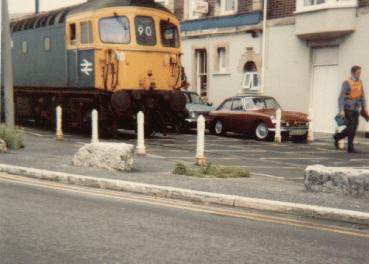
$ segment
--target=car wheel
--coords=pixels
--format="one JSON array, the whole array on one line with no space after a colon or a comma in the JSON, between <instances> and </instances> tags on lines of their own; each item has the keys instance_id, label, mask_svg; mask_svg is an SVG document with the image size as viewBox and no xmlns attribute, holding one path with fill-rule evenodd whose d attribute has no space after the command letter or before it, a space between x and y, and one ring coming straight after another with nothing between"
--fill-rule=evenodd
<instances>
[{"instance_id":1,"label":"car wheel","mask_svg":"<svg viewBox=\"0 0 369 264\"><path fill-rule=\"evenodd\" d=\"M262 123L257 124L255 128L255 137L256 139L261 141L266 140L268 139L270 135L268 127L264 122L260 122Z\"/></svg>"},{"instance_id":2,"label":"car wheel","mask_svg":"<svg viewBox=\"0 0 369 264\"><path fill-rule=\"evenodd\" d=\"M225 134L224 126L222 122L220 120L216 120L218 121L215 121L213 128L213 133L216 135L220 136Z\"/></svg>"}]
</instances>

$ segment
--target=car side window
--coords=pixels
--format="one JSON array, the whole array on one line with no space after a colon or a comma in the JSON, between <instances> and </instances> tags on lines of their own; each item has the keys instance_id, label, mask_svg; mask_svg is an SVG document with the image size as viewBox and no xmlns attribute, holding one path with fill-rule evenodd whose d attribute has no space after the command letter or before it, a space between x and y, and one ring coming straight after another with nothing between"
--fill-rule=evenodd
<instances>
[{"instance_id":1,"label":"car side window","mask_svg":"<svg viewBox=\"0 0 369 264\"><path fill-rule=\"evenodd\" d=\"M233 99L232 111L243 111L243 109L242 100L240 99L235 99L234 101Z\"/></svg>"},{"instance_id":2,"label":"car side window","mask_svg":"<svg viewBox=\"0 0 369 264\"><path fill-rule=\"evenodd\" d=\"M255 106L251 98L243 98L244 105L246 110L254 109L255 107Z\"/></svg>"},{"instance_id":3,"label":"car side window","mask_svg":"<svg viewBox=\"0 0 369 264\"><path fill-rule=\"evenodd\" d=\"M232 106L232 100L227 100L227 102L226 100L220 108L220 110L227 111L227 110L231 110Z\"/></svg>"}]
</instances>

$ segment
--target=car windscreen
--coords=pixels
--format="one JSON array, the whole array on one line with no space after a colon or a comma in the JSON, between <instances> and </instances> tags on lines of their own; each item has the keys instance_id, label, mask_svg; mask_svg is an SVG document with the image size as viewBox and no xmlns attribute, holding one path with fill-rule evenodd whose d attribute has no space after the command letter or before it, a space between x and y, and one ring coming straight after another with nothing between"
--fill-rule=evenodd
<instances>
[{"instance_id":1,"label":"car windscreen","mask_svg":"<svg viewBox=\"0 0 369 264\"><path fill-rule=\"evenodd\" d=\"M138 16L136 17L135 18L136 38L138 44L140 45L149 46L155 46L156 44L156 38L155 23L153 19L153 18L146 16Z\"/></svg>"},{"instance_id":2,"label":"car windscreen","mask_svg":"<svg viewBox=\"0 0 369 264\"><path fill-rule=\"evenodd\" d=\"M121 16L113 16L115 17L110 17L101 19L99 22L100 33L101 41L105 43L122 44L126 44L130 42L130 38L129 21L127 17Z\"/></svg>"},{"instance_id":3,"label":"car windscreen","mask_svg":"<svg viewBox=\"0 0 369 264\"><path fill-rule=\"evenodd\" d=\"M253 98L253 102L255 106L255 108L260 109L276 109L280 108L280 106L277 101L273 98Z\"/></svg>"},{"instance_id":4,"label":"car windscreen","mask_svg":"<svg viewBox=\"0 0 369 264\"><path fill-rule=\"evenodd\" d=\"M203 104L203 102L200 97L199 95L191 93L193 94L189 95L191 96L191 100L193 104Z\"/></svg>"},{"instance_id":5,"label":"car windscreen","mask_svg":"<svg viewBox=\"0 0 369 264\"><path fill-rule=\"evenodd\" d=\"M162 45L165 47L169 47L178 48L180 45L179 34L177 26L167 21L161 21L160 24L160 28Z\"/></svg>"}]
</instances>

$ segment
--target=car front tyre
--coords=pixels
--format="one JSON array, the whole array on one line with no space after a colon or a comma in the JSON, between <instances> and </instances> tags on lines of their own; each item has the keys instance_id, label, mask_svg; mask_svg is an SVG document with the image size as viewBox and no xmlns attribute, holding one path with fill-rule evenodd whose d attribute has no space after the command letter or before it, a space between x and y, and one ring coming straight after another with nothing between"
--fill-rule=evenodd
<instances>
[{"instance_id":1,"label":"car front tyre","mask_svg":"<svg viewBox=\"0 0 369 264\"><path fill-rule=\"evenodd\" d=\"M267 140L270 136L270 133L267 125L263 121L255 126L254 137L255 135L256 140L263 141Z\"/></svg>"},{"instance_id":2,"label":"car front tyre","mask_svg":"<svg viewBox=\"0 0 369 264\"><path fill-rule=\"evenodd\" d=\"M213 129L212 129L214 134L218 136L224 135L225 133L224 127L223 123L219 120L215 121L213 125Z\"/></svg>"}]
</instances>

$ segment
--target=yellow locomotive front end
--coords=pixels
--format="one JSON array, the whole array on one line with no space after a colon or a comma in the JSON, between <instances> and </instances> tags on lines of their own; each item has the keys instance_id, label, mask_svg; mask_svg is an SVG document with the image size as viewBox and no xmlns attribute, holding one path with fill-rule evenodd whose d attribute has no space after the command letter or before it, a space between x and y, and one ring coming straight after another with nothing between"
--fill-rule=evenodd
<instances>
[{"instance_id":1,"label":"yellow locomotive front end","mask_svg":"<svg viewBox=\"0 0 369 264\"><path fill-rule=\"evenodd\" d=\"M122 7L106 8L70 15L67 20L67 40L68 64L77 63L69 73L70 79L69 86L90 87L99 91L106 96L103 101L109 101L107 108L111 110L110 117L125 122L129 119L133 120L138 111L144 111L149 125L162 127L185 118L185 98L180 90L185 84L184 73L181 64L181 56L179 26L179 20L172 14L162 10L144 7L124 6ZM73 69L79 74L73 79ZM161 124L153 124L159 120Z\"/></svg>"}]
</instances>

